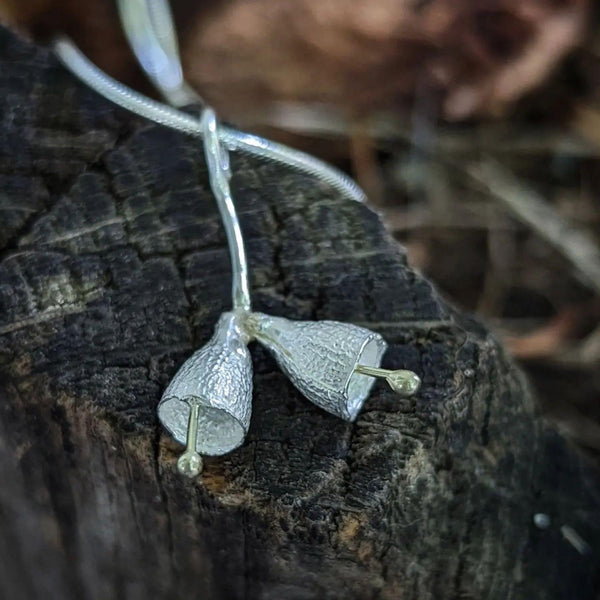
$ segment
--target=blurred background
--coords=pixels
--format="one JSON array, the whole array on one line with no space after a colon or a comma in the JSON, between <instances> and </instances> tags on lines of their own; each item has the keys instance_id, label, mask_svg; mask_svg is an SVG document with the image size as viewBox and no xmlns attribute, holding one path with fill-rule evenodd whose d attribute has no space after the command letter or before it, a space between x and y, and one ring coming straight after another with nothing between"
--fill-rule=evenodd
<instances>
[{"instance_id":1,"label":"blurred background","mask_svg":"<svg viewBox=\"0 0 600 600\"><path fill-rule=\"evenodd\" d=\"M600 19L600 3L589 0L215 0L195 1L172 1L187 78L225 120L318 155L350 172L368 193L372 206L381 213L391 233L406 246L411 264L430 279L450 302L483 318L527 372L538 397L541 411L572 441L600 463ZM58 32L68 33L90 58L112 75L145 92L153 94L128 49L113 2L105 0L0 0L0 20L43 44Z\"/></svg>"}]
</instances>

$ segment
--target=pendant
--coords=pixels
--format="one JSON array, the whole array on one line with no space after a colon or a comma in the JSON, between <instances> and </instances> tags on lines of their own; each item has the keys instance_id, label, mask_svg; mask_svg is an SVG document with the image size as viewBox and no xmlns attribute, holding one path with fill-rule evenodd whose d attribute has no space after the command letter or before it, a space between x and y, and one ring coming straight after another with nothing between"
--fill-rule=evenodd
<instances>
[{"instance_id":1,"label":"pendant","mask_svg":"<svg viewBox=\"0 0 600 600\"><path fill-rule=\"evenodd\" d=\"M254 340L268 349L291 382L306 398L322 409L348 421L354 421L368 396L376 378L384 378L395 392L410 396L419 389L420 379L414 372L403 370L391 371L379 368L387 345L378 333L352 324L333 321L295 321L251 311L247 263L242 234L229 187L230 165L226 149L220 144L216 114L207 106L202 115L203 143L210 181L225 226L232 262L233 281L232 285L233 311L224 313L220 318L210 341L185 362L166 389L158 407L158 415L162 424L174 439L187 447L176 464L180 473L193 478L202 471L202 455L222 455L240 446L247 434L251 416L252 384L252 367L248 344Z\"/></svg>"},{"instance_id":2,"label":"pendant","mask_svg":"<svg viewBox=\"0 0 600 600\"><path fill-rule=\"evenodd\" d=\"M382 369L380 365L387 346L383 338L377 333L356 325L334 321L296 321L252 311L248 267L243 238L229 184L231 170L228 151L232 149L280 163L328 183L352 200L362 202L365 194L349 177L309 155L229 127L220 127L214 110L203 104L201 119L173 107L202 101L184 80L170 11L167 2L118 0L119 11L126 34L142 68L172 106L167 106L143 96L111 78L87 60L67 38L58 39L53 46L62 63L97 92L136 114L202 139L211 188L216 200L226 235L232 268L232 309L220 316L211 339L185 362L165 390L158 406L158 418L170 435L186 449L177 462L178 472L192 478L202 471L202 456L226 454L242 444L249 429L252 406L252 364L248 345L255 341L267 348L291 382L305 397L320 408L348 421L356 419L377 378L385 379L396 393L406 396L416 393L420 385L420 377L411 371Z\"/></svg>"}]
</instances>

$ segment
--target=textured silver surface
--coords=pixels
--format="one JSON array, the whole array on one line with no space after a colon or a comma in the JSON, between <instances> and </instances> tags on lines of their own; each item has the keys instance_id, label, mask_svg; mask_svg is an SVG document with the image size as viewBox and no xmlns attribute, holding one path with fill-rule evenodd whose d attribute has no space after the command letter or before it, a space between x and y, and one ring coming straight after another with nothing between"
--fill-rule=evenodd
<instances>
[{"instance_id":1,"label":"textured silver surface","mask_svg":"<svg viewBox=\"0 0 600 600\"><path fill-rule=\"evenodd\" d=\"M374 383L374 379L354 372L356 365L379 366L387 345L380 335L367 329L350 324L333 321L294 321L253 312L249 320L250 330L257 340L272 352L281 368L299 391L318 406L344 419L352 421L356 418Z\"/></svg>"},{"instance_id":2,"label":"textured silver surface","mask_svg":"<svg viewBox=\"0 0 600 600\"><path fill-rule=\"evenodd\" d=\"M184 363L165 391L158 407L158 415L162 424L178 442L185 445L189 417L191 410L189 402L195 400L199 402L198 429L196 449L202 455L221 455L238 447L243 441L248 429L251 413L252 379L252 367L250 354L246 346L248 339L240 327L235 313L226 313L221 316L211 340Z\"/></svg>"}]
</instances>

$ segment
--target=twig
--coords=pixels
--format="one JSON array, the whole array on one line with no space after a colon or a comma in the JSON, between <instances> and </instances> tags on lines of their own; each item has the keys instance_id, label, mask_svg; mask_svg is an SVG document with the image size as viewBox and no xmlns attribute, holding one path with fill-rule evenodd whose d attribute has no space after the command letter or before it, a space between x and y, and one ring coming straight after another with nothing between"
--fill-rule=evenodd
<instances>
[{"instance_id":1,"label":"twig","mask_svg":"<svg viewBox=\"0 0 600 600\"><path fill-rule=\"evenodd\" d=\"M515 248L515 242L513 234L507 230L503 231L489 227L487 233L488 266L485 272L484 283L477 307L477 313L485 317L489 317L500 314L510 285L511 277L510 264L514 262ZM500 212L495 205L487 204L489 224L507 221L506 215L498 214Z\"/></svg>"},{"instance_id":2,"label":"twig","mask_svg":"<svg viewBox=\"0 0 600 600\"><path fill-rule=\"evenodd\" d=\"M373 138L371 137L368 125L365 121L356 121L351 130L351 134L349 139L350 145L350 154L357 181L365 191L372 205L377 206L381 205L383 196L383 185L380 168L377 157L377 150Z\"/></svg>"},{"instance_id":3,"label":"twig","mask_svg":"<svg viewBox=\"0 0 600 600\"><path fill-rule=\"evenodd\" d=\"M556 213L550 205L536 192L524 184L511 173L500 165L490 160L468 165L466 169L467 174L490 195L510 211L512 215L535 231L538 235L560 252L573 265L575 273L581 282L600 293L600 251L596 243L584 232L578 229Z\"/></svg>"},{"instance_id":4,"label":"twig","mask_svg":"<svg viewBox=\"0 0 600 600\"><path fill-rule=\"evenodd\" d=\"M436 128L434 140L426 140L425 150L451 156L458 154L476 155L480 153L537 155L545 154L595 158L600 156L600 148L588 140L588 136L559 128L533 129L522 126L512 127L505 124L479 124L467 127L442 126ZM265 111L254 112L237 118L245 128L271 127L303 135L324 138L350 137L352 125L340 112L327 106L296 103L279 103ZM421 140L416 139L412 125L407 121L386 113L370 115L367 132L370 137L381 145L402 141L421 148Z\"/></svg>"},{"instance_id":5,"label":"twig","mask_svg":"<svg viewBox=\"0 0 600 600\"><path fill-rule=\"evenodd\" d=\"M419 229L472 230L513 232L520 227L507 219L490 222L489 215L486 210L488 206L481 203L477 204L472 203L468 206L463 206L457 202L451 212L439 214L433 211L427 206L422 205L405 207L390 204L385 206L384 212L386 222L390 230L396 233L404 233Z\"/></svg>"}]
</instances>

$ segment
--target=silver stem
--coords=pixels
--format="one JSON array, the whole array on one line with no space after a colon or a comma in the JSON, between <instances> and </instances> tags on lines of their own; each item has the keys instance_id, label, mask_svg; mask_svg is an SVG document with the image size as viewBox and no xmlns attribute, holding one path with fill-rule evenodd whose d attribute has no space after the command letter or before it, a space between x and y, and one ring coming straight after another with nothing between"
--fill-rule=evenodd
<instances>
[{"instance_id":1,"label":"silver stem","mask_svg":"<svg viewBox=\"0 0 600 600\"><path fill-rule=\"evenodd\" d=\"M201 119L205 155L207 163L211 187L216 199L226 234L232 265L232 298L234 310L238 309L250 311L251 305L248 276L248 267L242 233L230 190L229 181L231 174L227 150L221 144L218 132L219 128L215 112L211 107L205 107Z\"/></svg>"},{"instance_id":2,"label":"silver stem","mask_svg":"<svg viewBox=\"0 0 600 600\"><path fill-rule=\"evenodd\" d=\"M168 0L118 0L119 12L125 33L140 64L150 79L163 95L169 104L179 106L200 101L200 97L195 94L184 80L174 24ZM232 298L234 310L250 311L251 305L248 276L248 268L243 238L229 184L231 175L228 151L221 145L217 118L213 109L205 105L200 122L205 156L207 163L211 188L215 196L227 238L232 267Z\"/></svg>"},{"instance_id":3,"label":"silver stem","mask_svg":"<svg viewBox=\"0 0 600 600\"><path fill-rule=\"evenodd\" d=\"M64 65L83 82L112 102L140 116L190 135L201 137L203 133L199 120L193 116L146 97L138 93L110 77L88 60L68 38L60 37L54 41L54 50ZM225 147L231 151L238 151L287 166L325 182L347 198L359 202L366 202L366 196L360 187L349 177L337 169L308 154L248 133L225 126L221 126L218 133L219 138Z\"/></svg>"},{"instance_id":4,"label":"silver stem","mask_svg":"<svg viewBox=\"0 0 600 600\"><path fill-rule=\"evenodd\" d=\"M201 98L184 80L175 27L168 0L117 0L119 14L125 34L133 51L144 71L169 104L178 107L202 102Z\"/></svg>"}]
</instances>

